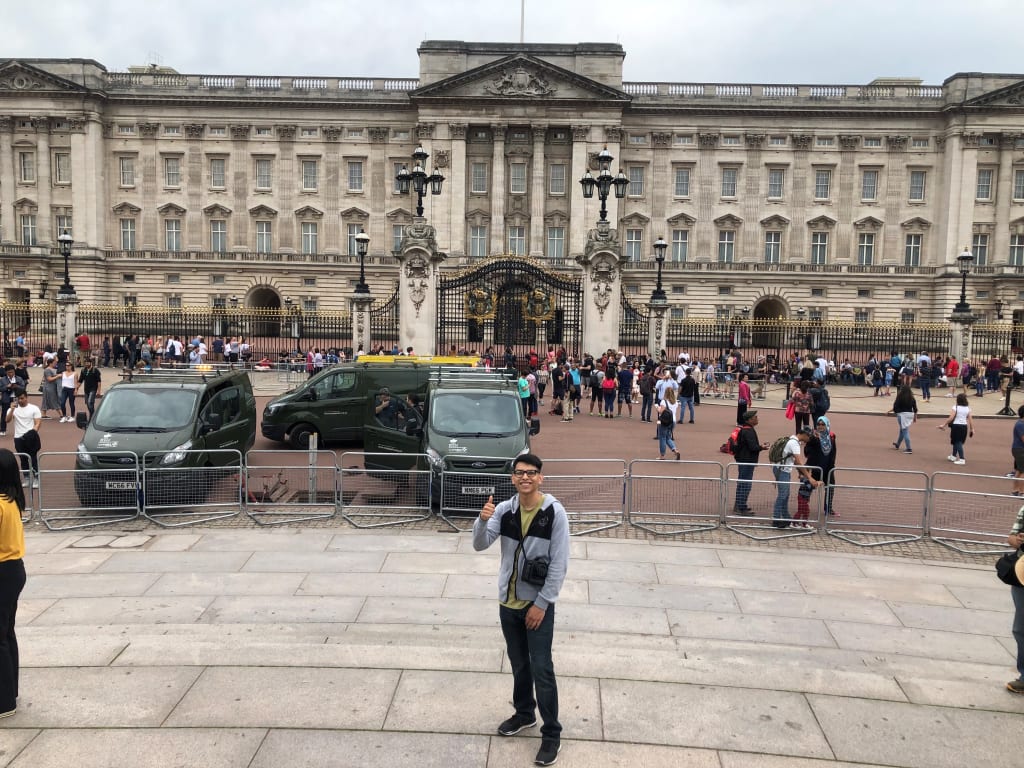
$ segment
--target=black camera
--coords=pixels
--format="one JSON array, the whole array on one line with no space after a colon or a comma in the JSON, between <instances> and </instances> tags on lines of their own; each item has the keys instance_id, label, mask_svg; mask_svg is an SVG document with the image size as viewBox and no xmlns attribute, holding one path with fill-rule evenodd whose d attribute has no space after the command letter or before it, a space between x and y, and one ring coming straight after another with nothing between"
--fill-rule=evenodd
<instances>
[{"instance_id":1,"label":"black camera","mask_svg":"<svg viewBox=\"0 0 1024 768\"><path fill-rule=\"evenodd\" d=\"M544 585L547 577L549 563L545 560L535 559L533 560L527 559L522 570L521 579L526 583L539 587Z\"/></svg>"}]
</instances>

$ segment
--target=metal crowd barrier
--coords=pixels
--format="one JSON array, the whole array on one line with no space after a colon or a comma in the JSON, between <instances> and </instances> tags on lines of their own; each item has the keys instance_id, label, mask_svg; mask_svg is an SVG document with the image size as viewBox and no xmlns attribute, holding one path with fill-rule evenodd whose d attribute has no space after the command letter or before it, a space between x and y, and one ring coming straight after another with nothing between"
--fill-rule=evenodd
<instances>
[{"instance_id":1,"label":"metal crowd barrier","mask_svg":"<svg viewBox=\"0 0 1024 768\"><path fill-rule=\"evenodd\" d=\"M969 554L999 554L1007 550L1007 534L1024 499L1012 495L1014 477L975 475L952 472L936 472L931 475L930 501L928 519L928 534L931 539L956 551ZM961 487L951 487L955 483Z\"/></svg>"},{"instance_id":2,"label":"metal crowd barrier","mask_svg":"<svg viewBox=\"0 0 1024 768\"><path fill-rule=\"evenodd\" d=\"M489 496L493 496L495 504L512 496L515 492L511 478L511 459L507 457L480 457L458 456L458 470L446 464L441 474L438 509L441 519L454 530L464 532L472 529L472 520L476 518ZM470 518L469 526L455 520Z\"/></svg>"},{"instance_id":3,"label":"metal crowd barrier","mask_svg":"<svg viewBox=\"0 0 1024 768\"><path fill-rule=\"evenodd\" d=\"M342 517L353 526L359 528L378 528L421 521L431 517L431 483L432 475L426 454L403 454L400 459L411 464L411 469L385 469L385 462L394 462L397 454L385 453L346 452L341 455L339 474Z\"/></svg>"},{"instance_id":4,"label":"metal crowd barrier","mask_svg":"<svg viewBox=\"0 0 1024 768\"><path fill-rule=\"evenodd\" d=\"M131 521L139 517L141 480L137 457L131 453L107 451L89 453L93 466L75 467L77 452L43 452L39 454L40 486L35 495L37 515L49 530L60 531Z\"/></svg>"},{"instance_id":5,"label":"metal crowd barrier","mask_svg":"<svg viewBox=\"0 0 1024 768\"><path fill-rule=\"evenodd\" d=\"M243 495L246 514L259 525L271 525L333 518L338 510L339 488L337 455L332 451L317 451L291 452L264 450L251 450L245 456Z\"/></svg>"},{"instance_id":6,"label":"metal crowd barrier","mask_svg":"<svg viewBox=\"0 0 1024 768\"><path fill-rule=\"evenodd\" d=\"M813 489L808 504L807 518L801 517L799 510L799 474L794 466L789 474L789 496L785 517L774 518L774 508L781 480L776 481L773 472L773 465L756 464L753 479L747 481L739 478L739 463L729 463L725 469L723 519L727 529L753 540L762 541L813 535L821 522L821 512L824 487ZM737 492L747 483L750 490L746 503L752 514L742 516L737 506Z\"/></svg>"},{"instance_id":7,"label":"metal crowd barrier","mask_svg":"<svg viewBox=\"0 0 1024 768\"><path fill-rule=\"evenodd\" d=\"M867 547L882 546L921 540L927 531L930 482L925 472L902 470L891 470L842 467L829 473L837 496L841 498L842 516L830 515L826 520L825 531L830 535L858 546ZM846 482L835 482L840 477Z\"/></svg>"},{"instance_id":8,"label":"metal crowd barrier","mask_svg":"<svg viewBox=\"0 0 1024 768\"><path fill-rule=\"evenodd\" d=\"M543 466L544 484L542 490L555 496L565 507L569 521L571 535L584 535L621 526L626 520L627 463L623 459L546 459Z\"/></svg>"},{"instance_id":9,"label":"metal crowd barrier","mask_svg":"<svg viewBox=\"0 0 1024 768\"><path fill-rule=\"evenodd\" d=\"M22 477L22 485L24 489L25 505L21 515L21 519L23 524L31 521L33 514L35 498L38 496L39 484L38 478L33 476L30 463L31 458L28 454L22 453L15 453L14 455L19 462L21 467L20 473Z\"/></svg>"},{"instance_id":10,"label":"metal crowd barrier","mask_svg":"<svg viewBox=\"0 0 1024 768\"><path fill-rule=\"evenodd\" d=\"M668 461L644 459L631 461L628 467L627 517L629 525L656 535L677 535L712 530L720 526L721 518L724 466L718 462L698 461Z\"/></svg>"},{"instance_id":11,"label":"metal crowd barrier","mask_svg":"<svg viewBox=\"0 0 1024 768\"><path fill-rule=\"evenodd\" d=\"M241 451L235 450L205 450L180 452L189 455L198 455L196 462L201 465L189 467L175 466L163 467L161 463L165 456L178 451L151 451L144 454L143 459L141 508L144 517L164 527L178 527L233 517L239 515L243 501L243 478L244 468Z\"/></svg>"}]
</instances>

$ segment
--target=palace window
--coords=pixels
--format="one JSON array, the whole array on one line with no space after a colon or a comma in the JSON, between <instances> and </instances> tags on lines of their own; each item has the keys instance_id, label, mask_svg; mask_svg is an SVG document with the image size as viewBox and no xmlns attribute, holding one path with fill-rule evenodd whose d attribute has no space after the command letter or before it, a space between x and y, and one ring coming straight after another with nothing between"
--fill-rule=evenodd
<instances>
[{"instance_id":1,"label":"palace window","mask_svg":"<svg viewBox=\"0 0 1024 768\"><path fill-rule=\"evenodd\" d=\"M353 223L349 223L346 228L347 236L347 244L348 254L354 256L358 254L358 250L356 236L362 231L363 227L361 224Z\"/></svg>"},{"instance_id":2,"label":"palace window","mask_svg":"<svg viewBox=\"0 0 1024 768\"><path fill-rule=\"evenodd\" d=\"M768 182L767 197L770 199L779 199L783 198L785 173L784 169L778 168L772 168L768 170Z\"/></svg>"},{"instance_id":3,"label":"palace window","mask_svg":"<svg viewBox=\"0 0 1024 768\"><path fill-rule=\"evenodd\" d=\"M210 163L210 187L216 189L225 189L226 166L226 162L225 158L211 158Z\"/></svg>"},{"instance_id":4,"label":"palace window","mask_svg":"<svg viewBox=\"0 0 1024 768\"><path fill-rule=\"evenodd\" d=\"M922 242L923 236L920 234L907 234L905 240L905 244L904 265L914 267L920 266L921 260Z\"/></svg>"},{"instance_id":5,"label":"palace window","mask_svg":"<svg viewBox=\"0 0 1024 768\"><path fill-rule=\"evenodd\" d=\"M19 178L20 182L28 184L35 183L36 178L35 165L35 152L18 152Z\"/></svg>"},{"instance_id":6,"label":"palace window","mask_svg":"<svg viewBox=\"0 0 1024 768\"><path fill-rule=\"evenodd\" d=\"M629 166L627 169L627 176L629 183L626 194L630 197L642 197L644 194L644 176L645 168L642 166Z\"/></svg>"},{"instance_id":7,"label":"palace window","mask_svg":"<svg viewBox=\"0 0 1024 768\"><path fill-rule=\"evenodd\" d=\"M861 186L861 199L864 201L872 201L877 200L879 174L878 170L868 169L862 171Z\"/></svg>"},{"instance_id":8,"label":"palace window","mask_svg":"<svg viewBox=\"0 0 1024 768\"><path fill-rule=\"evenodd\" d=\"M526 242L525 227L521 226L508 226L508 250L511 255L526 255Z\"/></svg>"},{"instance_id":9,"label":"palace window","mask_svg":"<svg viewBox=\"0 0 1024 768\"><path fill-rule=\"evenodd\" d=\"M314 254L318 253L318 224L315 222L301 222L301 252L304 254Z\"/></svg>"},{"instance_id":10,"label":"palace window","mask_svg":"<svg viewBox=\"0 0 1024 768\"><path fill-rule=\"evenodd\" d=\"M135 187L135 182L134 157L119 157L119 178L121 187Z\"/></svg>"},{"instance_id":11,"label":"palace window","mask_svg":"<svg viewBox=\"0 0 1024 768\"><path fill-rule=\"evenodd\" d=\"M470 229L470 256L474 258L482 258L486 256L488 247L487 243L488 235L487 226L472 226Z\"/></svg>"},{"instance_id":12,"label":"palace window","mask_svg":"<svg viewBox=\"0 0 1024 768\"><path fill-rule=\"evenodd\" d=\"M736 197L737 185L738 169L733 167L721 168L721 197L733 198Z\"/></svg>"},{"instance_id":13,"label":"palace window","mask_svg":"<svg viewBox=\"0 0 1024 768\"><path fill-rule=\"evenodd\" d=\"M831 170L823 169L819 169L815 171L815 181L814 198L817 200L827 200L830 198L831 184Z\"/></svg>"},{"instance_id":14,"label":"palace window","mask_svg":"<svg viewBox=\"0 0 1024 768\"><path fill-rule=\"evenodd\" d=\"M988 201L992 200L994 170L986 168L979 168L977 172L976 200L984 201Z\"/></svg>"},{"instance_id":15,"label":"palace window","mask_svg":"<svg viewBox=\"0 0 1024 768\"><path fill-rule=\"evenodd\" d=\"M1010 236L1009 253L1009 264L1013 266L1024 266L1024 235L1020 234L1014 234Z\"/></svg>"},{"instance_id":16,"label":"palace window","mask_svg":"<svg viewBox=\"0 0 1024 768\"><path fill-rule=\"evenodd\" d=\"M911 202L921 202L925 200L926 184L926 171L910 171L909 193L908 197Z\"/></svg>"},{"instance_id":17,"label":"palace window","mask_svg":"<svg viewBox=\"0 0 1024 768\"><path fill-rule=\"evenodd\" d=\"M565 227L559 226L547 227L547 257L553 259L562 259L565 255Z\"/></svg>"},{"instance_id":18,"label":"palace window","mask_svg":"<svg viewBox=\"0 0 1024 768\"><path fill-rule=\"evenodd\" d=\"M55 216L55 232L58 236L65 233L73 235L72 216L70 212L70 208L61 208Z\"/></svg>"},{"instance_id":19,"label":"palace window","mask_svg":"<svg viewBox=\"0 0 1024 768\"><path fill-rule=\"evenodd\" d=\"M272 159L268 158L257 158L255 161L255 185L257 190L270 190L272 185Z\"/></svg>"},{"instance_id":20,"label":"palace window","mask_svg":"<svg viewBox=\"0 0 1024 768\"><path fill-rule=\"evenodd\" d=\"M642 259L643 239L643 229L626 229L625 252L626 260L632 262L638 262Z\"/></svg>"},{"instance_id":21,"label":"palace window","mask_svg":"<svg viewBox=\"0 0 1024 768\"><path fill-rule=\"evenodd\" d=\"M272 222L268 221L256 221L256 235L255 248L256 252L264 254L271 253L273 249L272 232Z\"/></svg>"},{"instance_id":22,"label":"palace window","mask_svg":"<svg viewBox=\"0 0 1024 768\"><path fill-rule=\"evenodd\" d=\"M478 162L471 163L471 186L470 190L472 194L487 194L488 190L488 163Z\"/></svg>"},{"instance_id":23,"label":"palace window","mask_svg":"<svg viewBox=\"0 0 1024 768\"><path fill-rule=\"evenodd\" d=\"M731 263L734 261L735 241L736 232L732 230L720 230L718 242L718 261L722 263Z\"/></svg>"},{"instance_id":24,"label":"palace window","mask_svg":"<svg viewBox=\"0 0 1024 768\"><path fill-rule=\"evenodd\" d=\"M211 220L210 225L210 231L211 251L222 253L227 251L227 231L226 220Z\"/></svg>"},{"instance_id":25,"label":"palace window","mask_svg":"<svg viewBox=\"0 0 1024 768\"><path fill-rule=\"evenodd\" d=\"M689 230L673 230L672 234L671 253L670 260L674 262L681 263L686 261L688 253L688 240Z\"/></svg>"},{"instance_id":26,"label":"palace window","mask_svg":"<svg viewBox=\"0 0 1024 768\"><path fill-rule=\"evenodd\" d=\"M1024 170L1020 169L1014 170L1013 191L1013 199L1016 201L1024 200Z\"/></svg>"},{"instance_id":27,"label":"palace window","mask_svg":"<svg viewBox=\"0 0 1024 768\"><path fill-rule=\"evenodd\" d=\"M817 265L827 264L829 237L827 232L813 232L811 235L811 253L810 255L811 263Z\"/></svg>"},{"instance_id":28,"label":"palace window","mask_svg":"<svg viewBox=\"0 0 1024 768\"><path fill-rule=\"evenodd\" d=\"M316 191L318 188L318 162L315 160L301 160L302 191Z\"/></svg>"},{"instance_id":29,"label":"palace window","mask_svg":"<svg viewBox=\"0 0 1024 768\"><path fill-rule=\"evenodd\" d=\"M348 164L348 190L351 192L362 192L364 188L363 165L362 161L350 161Z\"/></svg>"},{"instance_id":30,"label":"palace window","mask_svg":"<svg viewBox=\"0 0 1024 768\"><path fill-rule=\"evenodd\" d=\"M525 163L515 162L510 163L509 188L509 194L526 194L527 174L527 167Z\"/></svg>"},{"instance_id":31,"label":"palace window","mask_svg":"<svg viewBox=\"0 0 1024 768\"><path fill-rule=\"evenodd\" d=\"M174 252L182 250L182 222L178 219L168 219L164 221L165 227L165 250Z\"/></svg>"},{"instance_id":32,"label":"palace window","mask_svg":"<svg viewBox=\"0 0 1024 768\"><path fill-rule=\"evenodd\" d=\"M21 244L27 246L33 246L37 245L37 220L35 214L24 214L20 216L21 232Z\"/></svg>"},{"instance_id":33,"label":"palace window","mask_svg":"<svg viewBox=\"0 0 1024 768\"><path fill-rule=\"evenodd\" d=\"M129 251L136 250L136 223L135 219L129 218L120 219L120 227L121 249Z\"/></svg>"},{"instance_id":34,"label":"palace window","mask_svg":"<svg viewBox=\"0 0 1024 768\"><path fill-rule=\"evenodd\" d=\"M989 234L974 234L972 240L972 246L971 250L975 258L974 266L987 266L987 257L989 242Z\"/></svg>"},{"instance_id":35,"label":"palace window","mask_svg":"<svg viewBox=\"0 0 1024 768\"><path fill-rule=\"evenodd\" d=\"M676 167L675 172L674 197L690 197L690 181L691 169L688 167Z\"/></svg>"},{"instance_id":36,"label":"palace window","mask_svg":"<svg viewBox=\"0 0 1024 768\"><path fill-rule=\"evenodd\" d=\"M392 251L396 252L400 252L404 233L404 224L392 224Z\"/></svg>"},{"instance_id":37,"label":"palace window","mask_svg":"<svg viewBox=\"0 0 1024 768\"><path fill-rule=\"evenodd\" d=\"M561 196L566 194L566 171L567 169L565 164L553 164L549 166L549 194L553 196Z\"/></svg>"},{"instance_id":38,"label":"palace window","mask_svg":"<svg viewBox=\"0 0 1024 768\"><path fill-rule=\"evenodd\" d=\"M57 185L71 184L71 157L70 153L64 152L54 152L53 177L53 183Z\"/></svg>"},{"instance_id":39,"label":"palace window","mask_svg":"<svg viewBox=\"0 0 1024 768\"><path fill-rule=\"evenodd\" d=\"M778 231L769 231L765 233L764 250L764 262L770 264L778 264L781 260L781 249L782 233Z\"/></svg>"},{"instance_id":40,"label":"palace window","mask_svg":"<svg viewBox=\"0 0 1024 768\"><path fill-rule=\"evenodd\" d=\"M857 264L864 266L873 264L874 259L875 241L875 234L863 232L858 235L858 249Z\"/></svg>"},{"instance_id":41,"label":"palace window","mask_svg":"<svg viewBox=\"0 0 1024 768\"><path fill-rule=\"evenodd\" d=\"M181 176L180 171L180 157L164 157L164 181L165 187L171 187L175 188L180 187Z\"/></svg>"}]
</instances>

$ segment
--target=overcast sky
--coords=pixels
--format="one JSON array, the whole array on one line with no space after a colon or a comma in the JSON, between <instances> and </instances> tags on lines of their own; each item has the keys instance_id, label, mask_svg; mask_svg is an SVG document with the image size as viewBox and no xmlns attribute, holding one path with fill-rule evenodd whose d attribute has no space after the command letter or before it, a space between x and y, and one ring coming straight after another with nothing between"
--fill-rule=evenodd
<instances>
[{"instance_id":1,"label":"overcast sky","mask_svg":"<svg viewBox=\"0 0 1024 768\"><path fill-rule=\"evenodd\" d=\"M701 0L526 0L525 41L546 43L617 42L625 48L624 79L630 81L863 84L879 76L918 77L934 85L958 71L1024 73L1021 39L1022 0ZM422 40L520 41L520 0L142 0L41 0L29 3L0 0L0 58L93 58L114 72L156 61L184 73L418 77L417 46Z\"/></svg>"}]
</instances>

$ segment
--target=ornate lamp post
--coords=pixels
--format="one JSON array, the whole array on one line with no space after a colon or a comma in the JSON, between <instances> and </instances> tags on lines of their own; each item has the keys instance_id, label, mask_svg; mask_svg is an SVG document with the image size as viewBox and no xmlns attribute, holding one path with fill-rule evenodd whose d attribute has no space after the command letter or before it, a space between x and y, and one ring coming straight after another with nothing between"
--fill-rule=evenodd
<instances>
[{"instance_id":1,"label":"ornate lamp post","mask_svg":"<svg viewBox=\"0 0 1024 768\"><path fill-rule=\"evenodd\" d=\"M662 270L666 255L668 244L661 236L653 244L655 254L654 258L657 266L657 274L656 287L651 296L651 300L663 302L667 301L667 297L662 285Z\"/></svg>"},{"instance_id":2,"label":"ornate lamp post","mask_svg":"<svg viewBox=\"0 0 1024 768\"><path fill-rule=\"evenodd\" d=\"M359 280L354 289L354 293L359 294L369 294L370 290L365 280L365 260L368 250L370 238L361 227L359 233L354 238L360 265ZM418 210L422 211L422 205ZM423 201L421 196L420 201Z\"/></svg>"},{"instance_id":3,"label":"ornate lamp post","mask_svg":"<svg viewBox=\"0 0 1024 768\"><path fill-rule=\"evenodd\" d=\"M957 256L957 264L962 280L960 296L959 302L954 307L954 313L966 314L970 312L971 308L966 298L966 280L975 258L972 252L965 246L964 250Z\"/></svg>"},{"instance_id":4,"label":"ornate lamp post","mask_svg":"<svg viewBox=\"0 0 1024 768\"><path fill-rule=\"evenodd\" d=\"M616 199L621 199L625 197L629 182L625 175L620 170L617 176L613 176L610 170L610 165L614 158L605 147L597 156L599 168L597 177L592 176L588 169L580 180L584 198L592 198L596 187L601 205L599 220L603 222L607 222L607 213L606 202L613 187Z\"/></svg>"},{"instance_id":5,"label":"ornate lamp post","mask_svg":"<svg viewBox=\"0 0 1024 768\"><path fill-rule=\"evenodd\" d=\"M59 249L64 261L64 276L63 283L58 292L59 295L68 296L74 296L76 293L74 286L70 283L69 264L73 242L73 239L66 228L58 238Z\"/></svg>"},{"instance_id":6,"label":"ornate lamp post","mask_svg":"<svg viewBox=\"0 0 1024 768\"><path fill-rule=\"evenodd\" d=\"M417 217L423 217L423 197L427 192L428 186L431 194L440 195L445 177L436 170L428 175L426 171L426 160L431 156L419 145L412 155L413 161L413 168L410 172L405 165L397 175L396 179L399 183L399 194L408 194L411 185L413 190L417 195L417 202L416 213Z\"/></svg>"}]
</instances>

